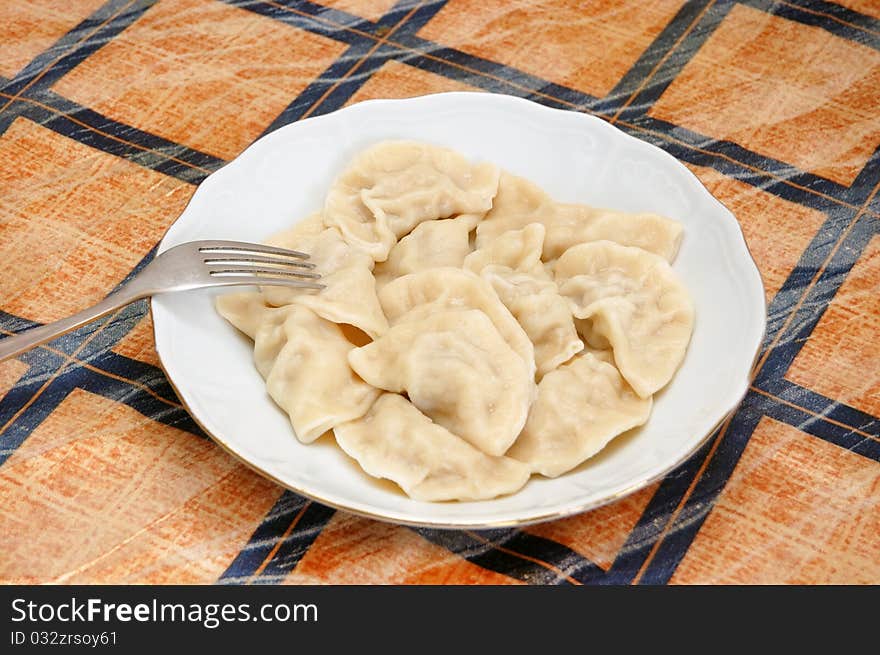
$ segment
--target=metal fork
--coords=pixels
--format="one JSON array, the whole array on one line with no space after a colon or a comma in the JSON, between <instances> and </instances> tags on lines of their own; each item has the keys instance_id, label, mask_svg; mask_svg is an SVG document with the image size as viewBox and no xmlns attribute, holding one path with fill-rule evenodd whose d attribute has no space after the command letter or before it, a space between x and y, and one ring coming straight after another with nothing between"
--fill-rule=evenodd
<instances>
[{"instance_id":1,"label":"metal fork","mask_svg":"<svg viewBox=\"0 0 880 655\"><path fill-rule=\"evenodd\" d=\"M10 358L55 338L140 299L164 292L233 285L253 285L297 287L307 289L320 289L325 286L315 282L321 276L314 272L314 264L306 262L310 255L300 252L245 242L211 240L190 242L173 247L159 255L124 285L95 305L66 318L0 339L0 361Z\"/></svg>"}]
</instances>

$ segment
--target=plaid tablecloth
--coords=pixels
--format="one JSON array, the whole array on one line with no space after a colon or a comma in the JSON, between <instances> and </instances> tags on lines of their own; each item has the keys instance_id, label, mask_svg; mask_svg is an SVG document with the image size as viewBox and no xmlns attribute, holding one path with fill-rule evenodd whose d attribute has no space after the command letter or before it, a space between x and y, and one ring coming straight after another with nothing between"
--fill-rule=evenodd
<instances>
[{"instance_id":1,"label":"plaid tablecloth","mask_svg":"<svg viewBox=\"0 0 880 655\"><path fill-rule=\"evenodd\" d=\"M503 0L375 1L27 0L0 3L0 323L5 334L62 317L100 298L153 257L156 244L202 180L266 131L363 100L459 89L513 94L555 107L592 113L678 157L738 216L766 282L770 322L755 381L741 407L694 457L658 484L597 511L520 530L461 532L419 530L367 520L319 506L262 479L216 447L188 417L157 364L147 306L141 303L0 366L0 581L79 583L880 583L880 39L880 4L875 0L508 2Z\"/></svg>"}]
</instances>

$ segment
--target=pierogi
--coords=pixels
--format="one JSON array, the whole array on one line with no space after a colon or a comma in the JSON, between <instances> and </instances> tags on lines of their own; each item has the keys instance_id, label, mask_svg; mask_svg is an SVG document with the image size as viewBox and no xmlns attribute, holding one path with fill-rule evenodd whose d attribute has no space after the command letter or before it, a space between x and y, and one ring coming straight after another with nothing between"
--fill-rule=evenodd
<instances>
[{"instance_id":1,"label":"pierogi","mask_svg":"<svg viewBox=\"0 0 880 655\"><path fill-rule=\"evenodd\" d=\"M218 296L217 311L254 342L254 363L275 403L289 415L295 437L307 444L331 430L339 447L370 476L390 480L415 501L477 501L517 492L532 474L555 477L578 467L616 437L649 421L654 394L668 384L683 361L695 322L690 296L672 266L684 233L680 223L660 215L558 203L536 185L486 162L475 162L450 149L413 141L386 141L358 153L330 186L320 210L268 240L271 245L308 252L325 287L319 291L278 287Z\"/></svg>"}]
</instances>

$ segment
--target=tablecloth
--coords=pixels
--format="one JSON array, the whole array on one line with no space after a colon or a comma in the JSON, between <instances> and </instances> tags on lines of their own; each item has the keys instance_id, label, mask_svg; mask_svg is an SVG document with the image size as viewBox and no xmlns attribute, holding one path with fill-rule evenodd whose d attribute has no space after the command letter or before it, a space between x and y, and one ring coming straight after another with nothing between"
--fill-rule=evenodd
<instances>
[{"instance_id":1,"label":"tablecloth","mask_svg":"<svg viewBox=\"0 0 880 655\"><path fill-rule=\"evenodd\" d=\"M387 583L511 584L880 583L880 92L880 4L875 0L518 1L266 0L28 0L0 3L0 327L5 335L67 315L99 299L151 260L161 237L203 180L266 131L363 100L457 90L512 94L554 107L593 114L679 158L738 217L764 278L768 305L768 331L752 385L740 407L691 459L658 483L602 509L531 527L480 532L423 530L372 521L319 505L263 479L215 446L185 412L158 365L145 301L0 365L0 583Z\"/></svg>"}]
</instances>

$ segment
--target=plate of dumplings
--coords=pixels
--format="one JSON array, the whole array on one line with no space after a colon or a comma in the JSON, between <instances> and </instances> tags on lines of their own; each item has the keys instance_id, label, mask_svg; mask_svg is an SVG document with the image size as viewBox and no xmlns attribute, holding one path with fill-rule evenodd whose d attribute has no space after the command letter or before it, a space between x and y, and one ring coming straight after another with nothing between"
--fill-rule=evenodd
<instances>
[{"instance_id":1,"label":"plate of dumplings","mask_svg":"<svg viewBox=\"0 0 880 655\"><path fill-rule=\"evenodd\" d=\"M320 503L371 518L416 526L463 529L516 526L565 517L615 501L659 479L687 460L734 410L747 390L765 330L766 309L761 278L735 217L676 159L593 116L545 107L516 97L478 93L446 93L401 100L368 101L280 128L263 137L203 182L158 249L198 239L257 241L308 253L325 288L245 287L154 296L151 302L156 344L162 366L188 412L219 445L267 478Z\"/></svg>"}]
</instances>

